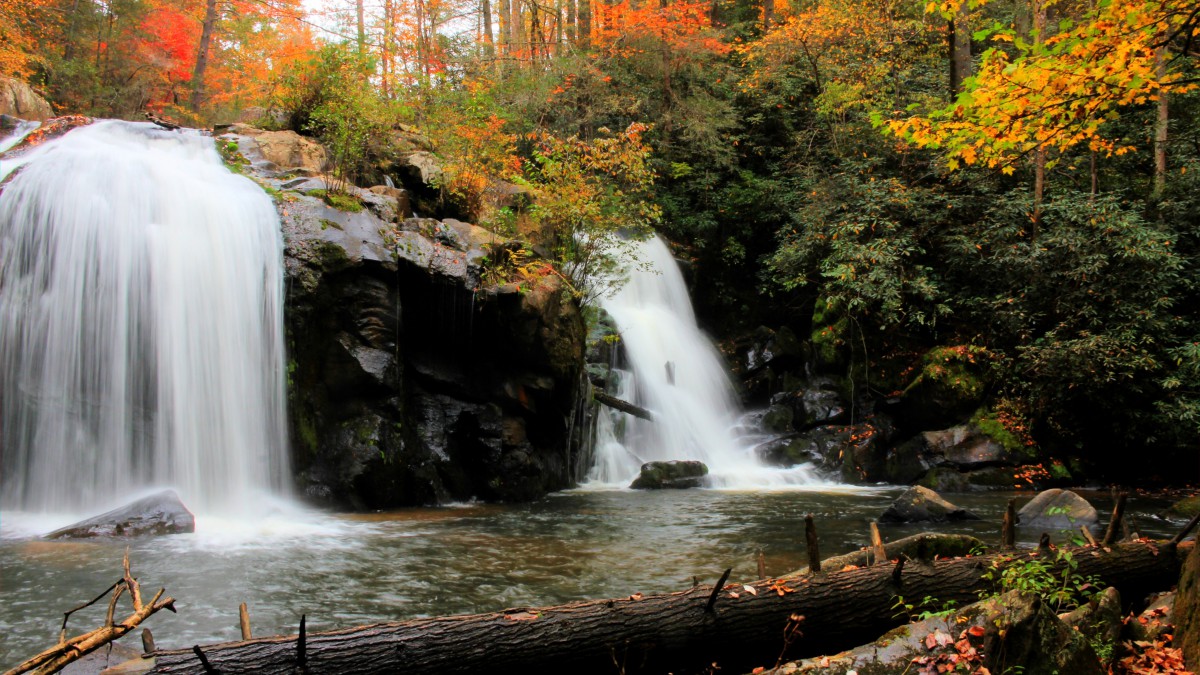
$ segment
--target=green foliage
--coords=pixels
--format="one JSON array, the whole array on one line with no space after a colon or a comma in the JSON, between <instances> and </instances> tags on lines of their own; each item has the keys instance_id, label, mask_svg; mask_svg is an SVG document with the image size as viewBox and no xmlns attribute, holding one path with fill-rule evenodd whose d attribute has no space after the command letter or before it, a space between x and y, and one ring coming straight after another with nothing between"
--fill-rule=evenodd
<instances>
[{"instance_id":1,"label":"green foliage","mask_svg":"<svg viewBox=\"0 0 1200 675\"><path fill-rule=\"evenodd\" d=\"M316 136L329 151L333 168L330 192L346 192L346 187L365 180L371 175L374 154L378 149L390 147L392 126L408 112L401 104L381 98L370 82L369 75L374 69L373 64L349 44L326 44L311 59L284 73L272 106L287 113L291 128Z\"/></svg>"},{"instance_id":2,"label":"green foliage","mask_svg":"<svg viewBox=\"0 0 1200 675\"><path fill-rule=\"evenodd\" d=\"M648 198L655 176L648 163L649 149L642 140L644 125L632 124L622 132L587 140L574 137L563 139L547 134L538 137L526 183L537 195L528 215L553 248L555 258L585 304L622 283L621 269L632 261L632 243L651 234L653 225L660 216L660 209Z\"/></svg>"},{"instance_id":3,"label":"green foliage","mask_svg":"<svg viewBox=\"0 0 1200 675\"><path fill-rule=\"evenodd\" d=\"M981 433L997 442L1010 453L1016 455L1032 453L1034 449L1030 447L1031 443L1024 432L1024 422L1021 418L1002 408L998 411L985 408L981 408L971 417L970 424Z\"/></svg>"},{"instance_id":4,"label":"green foliage","mask_svg":"<svg viewBox=\"0 0 1200 675\"><path fill-rule=\"evenodd\" d=\"M362 211L364 207L362 202L358 198L348 194L343 194L332 190L316 189L307 191L307 195L320 198L327 204L341 211L353 213L357 213Z\"/></svg>"},{"instance_id":5,"label":"green foliage","mask_svg":"<svg viewBox=\"0 0 1200 675\"><path fill-rule=\"evenodd\" d=\"M994 560L990 568L984 573L983 578L992 584L992 589L981 593L981 598L992 597L1014 590L1037 594L1057 613L1073 609L1082 604L1101 588L1102 582L1093 575L1085 576L1078 572L1078 563L1070 551L1058 549L1053 557L1034 554L1001 557Z\"/></svg>"},{"instance_id":6,"label":"green foliage","mask_svg":"<svg viewBox=\"0 0 1200 675\"><path fill-rule=\"evenodd\" d=\"M896 595L892 609L897 611L892 615L896 618L903 617L909 622L923 621L933 618L945 618L957 611L957 600L947 600L943 601L933 596L926 596L917 602L909 602L901 595Z\"/></svg>"}]
</instances>

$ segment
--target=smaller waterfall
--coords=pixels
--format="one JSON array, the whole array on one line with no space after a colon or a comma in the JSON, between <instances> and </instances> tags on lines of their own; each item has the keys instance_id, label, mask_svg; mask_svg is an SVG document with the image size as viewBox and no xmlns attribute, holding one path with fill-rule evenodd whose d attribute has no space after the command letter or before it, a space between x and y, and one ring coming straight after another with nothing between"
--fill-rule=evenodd
<instances>
[{"instance_id":1,"label":"smaller waterfall","mask_svg":"<svg viewBox=\"0 0 1200 675\"><path fill-rule=\"evenodd\" d=\"M619 373L621 399L633 401L653 412L655 420L647 421L606 409L600 411L595 440L595 464L588 478L593 484L628 484L646 461L700 460L710 468L709 483L715 487L758 487L823 483L808 466L783 470L764 466L753 453L754 440L743 436L739 421L742 413L721 357L697 325L688 292L680 270L664 242L657 237L637 245L637 257L641 264L629 270L629 280L615 293L600 300L601 307L611 315L619 330L630 370Z\"/></svg>"},{"instance_id":2,"label":"smaller waterfall","mask_svg":"<svg viewBox=\"0 0 1200 675\"><path fill-rule=\"evenodd\" d=\"M16 125L11 134L0 139L0 154L12 148L22 140L30 133L40 127L41 123L37 121L26 121L22 120Z\"/></svg>"}]
</instances>

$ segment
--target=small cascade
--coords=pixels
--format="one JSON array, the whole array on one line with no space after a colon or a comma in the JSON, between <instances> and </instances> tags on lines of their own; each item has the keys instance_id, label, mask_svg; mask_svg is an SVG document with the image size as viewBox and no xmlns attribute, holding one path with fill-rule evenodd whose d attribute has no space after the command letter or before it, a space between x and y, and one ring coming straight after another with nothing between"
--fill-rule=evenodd
<instances>
[{"instance_id":1,"label":"small cascade","mask_svg":"<svg viewBox=\"0 0 1200 675\"><path fill-rule=\"evenodd\" d=\"M0 193L0 445L3 449L1 499L5 508L29 511L88 511L108 506L150 486L173 485L193 510L215 513L249 513L262 493L286 493L287 453L282 316L282 243L278 218L271 200L256 184L225 169L210 138L189 131L169 132L149 124L103 121L71 131L0 165L0 179L20 168Z\"/></svg>"},{"instance_id":2,"label":"small cascade","mask_svg":"<svg viewBox=\"0 0 1200 675\"><path fill-rule=\"evenodd\" d=\"M41 122L35 121L28 121L22 120L16 126L10 135L0 139L0 154L12 148L22 140L30 133L40 127Z\"/></svg>"},{"instance_id":3,"label":"small cascade","mask_svg":"<svg viewBox=\"0 0 1200 675\"><path fill-rule=\"evenodd\" d=\"M741 409L719 353L697 325L688 292L680 270L665 243L657 237L638 244L636 255L641 264L630 269L628 281L615 293L600 299L601 307L610 314L618 328L629 369L617 373L620 385L617 397L636 403L654 413L653 422L605 409L600 411L594 443L595 464L588 478L593 484L628 485L645 461L700 460L710 468L709 484L715 487L760 487L823 483L808 466L783 470L764 466L752 451L757 439L745 435Z\"/></svg>"}]
</instances>

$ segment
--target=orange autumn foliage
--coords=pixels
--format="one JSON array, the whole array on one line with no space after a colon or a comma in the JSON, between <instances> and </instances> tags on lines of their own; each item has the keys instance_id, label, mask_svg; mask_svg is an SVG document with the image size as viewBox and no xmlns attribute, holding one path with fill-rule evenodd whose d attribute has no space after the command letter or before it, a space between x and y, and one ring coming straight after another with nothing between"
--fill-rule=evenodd
<instances>
[{"instance_id":1,"label":"orange autumn foliage","mask_svg":"<svg viewBox=\"0 0 1200 675\"><path fill-rule=\"evenodd\" d=\"M610 5L596 4L597 25L593 35L594 46L607 56L626 57L644 51L643 40L648 39L659 41L671 48L696 48L720 54L728 53L729 47L711 32L708 3L679 1L665 6L646 1L637 6L629 0Z\"/></svg>"}]
</instances>

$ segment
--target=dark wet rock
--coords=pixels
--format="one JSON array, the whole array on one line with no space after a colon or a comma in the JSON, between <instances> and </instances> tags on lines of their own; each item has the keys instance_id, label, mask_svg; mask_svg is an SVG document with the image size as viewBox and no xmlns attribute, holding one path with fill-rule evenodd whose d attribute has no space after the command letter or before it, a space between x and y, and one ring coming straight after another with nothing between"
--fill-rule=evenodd
<instances>
[{"instance_id":1,"label":"dark wet rock","mask_svg":"<svg viewBox=\"0 0 1200 675\"><path fill-rule=\"evenodd\" d=\"M971 489L971 485L968 474L963 473L954 468L944 467L938 467L931 470L921 477L917 484L937 492L965 492Z\"/></svg>"},{"instance_id":2,"label":"dark wet rock","mask_svg":"<svg viewBox=\"0 0 1200 675\"><path fill-rule=\"evenodd\" d=\"M195 517L184 505L174 490L165 490L116 509L57 530L46 535L46 539L72 539L102 537L135 537L151 535L190 533L195 531Z\"/></svg>"},{"instance_id":3,"label":"dark wet rock","mask_svg":"<svg viewBox=\"0 0 1200 675\"><path fill-rule=\"evenodd\" d=\"M889 452L887 460L887 481L901 484L915 482L937 467L948 467L960 472L1015 464L1014 458L1003 446L971 425L960 425L948 429L924 432L898 446Z\"/></svg>"},{"instance_id":4,"label":"dark wet rock","mask_svg":"<svg viewBox=\"0 0 1200 675\"><path fill-rule=\"evenodd\" d=\"M1018 524L1023 527L1036 528L1048 530L1070 530L1077 531L1081 526L1094 527L1098 524L1099 517L1095 508L1083 498L1074 492L1055 488L1041 492L1018 510Z\"/></svg>"},{"instance_id":5,"label":"dark wet rock","mask_svg":"<svg viewBox=\"0 0 1200 675\"><path fill-rule=\"evenodd\" d=\"M797 427L808 427L823 424L829 424L841 422L847 417L848 407L841 395L834 386L831 380L826 379L816 383L810 382L810 387L804 390L799 397L799 409L797 413Z\"/></svg>"},{"instance_id":6,"label":"dark wet rock","mask_svg":"<svg viewBox=\"0 0 1200 675\"><path fill-rule=\"evenodd\" d=\"M811 462L817 459L815 445L811 439L804 435L798 434L790 434L769 440L756 446L754 451L761 461L769 465L788 467Z\"/></svg>"},{"instance_id":7,"label":"dark wet rock","mask_svg":"<svg viewBox=\"0 0 1200 675\"><path fill-rule=\"evenodd\" d=\"M510 244L507 240L463 221L409 218L390 223L379 201L393 199L386 189L369 192L352 188L347 192L367 206L359 212L340 211L314 196L289 192L282 207L288 296L289 390L294 465L301 492L313 501L365 510L475 498L508 501L530 500L581 481L589 460L579 449L576 404L583 378L584 324L576 301L558 277L546 276L519 291L486 284L483 263ZM275 187L295 179L251 158L251 172Z\"/></svg>"},{"instance_id":8,"label":"dark wet rock","mask_svg":"<svg viewBox=\"0 0 1200 675\"><path fill-rule=\"evenodd\" d=\"M700 461L657 461L646 463L642 465L639 476L629 485L633 489L683 489L699 487L703 484L703 477L708 474L708 467Z\"/></svg>"},{"instance_id":9,"label":"dark wet rock","mask_svg":"<svg viewBox=\"0 0 1200 675\"><path fill-rule=\"evenodd\" d=\"M978 520L978 516L949 502L932 490L919 486L913 486L900 495L880 517L879 523L904 523L929 521L938 522L953 520Z\"/></svg>"},{"instance_id":10,"label":"dark wet rock","mask_svg":"<svg viewBox=\"0 0 1200 675\"><path fill-rule=\"evenodd\" d=\"M945 666L945 672L959 672L954 667L960 660L974 672L981 665L993 673L1019 672L1025 675L1102 675L1106 672L1086 638L1060 620L1038 596L1015 591L965 607L947 617L931 618L894 629L873 643L835 655L788 663L770 672L780 675L845 675L853 671L865 675L900 675L931 666L930 672L938 672L938 666ZM969 641L960 652L960 639Z\"/></svg>"},{"instance_id":11,"label":"dark wet rock","mask_svg":"<svg viewBox=\"0 0 1200 675\"><path fill-rule=\"evenodd\" d=\"M773 405L765 411L761 418L760 423L764 433L782 434L792 431L792 423L794 414L792 408L788 406L778 405Z\"/></svg>"},{"instance_id":12,"label":"dark wet rock","mask_svg":"<svg viewBox=\"0 0 1200 675\"><path fill-rule=\"evenodd\" d=\"M839 476L842 481L856 483L873 483L882 480L884 473L885 447L894 432L894 426L888 417L881 415L873 415L860 424L841 426L821 426L802 433L797 438L806 439L810 444L808 451L825 471Z\"/></svg>"}]
</instances>

